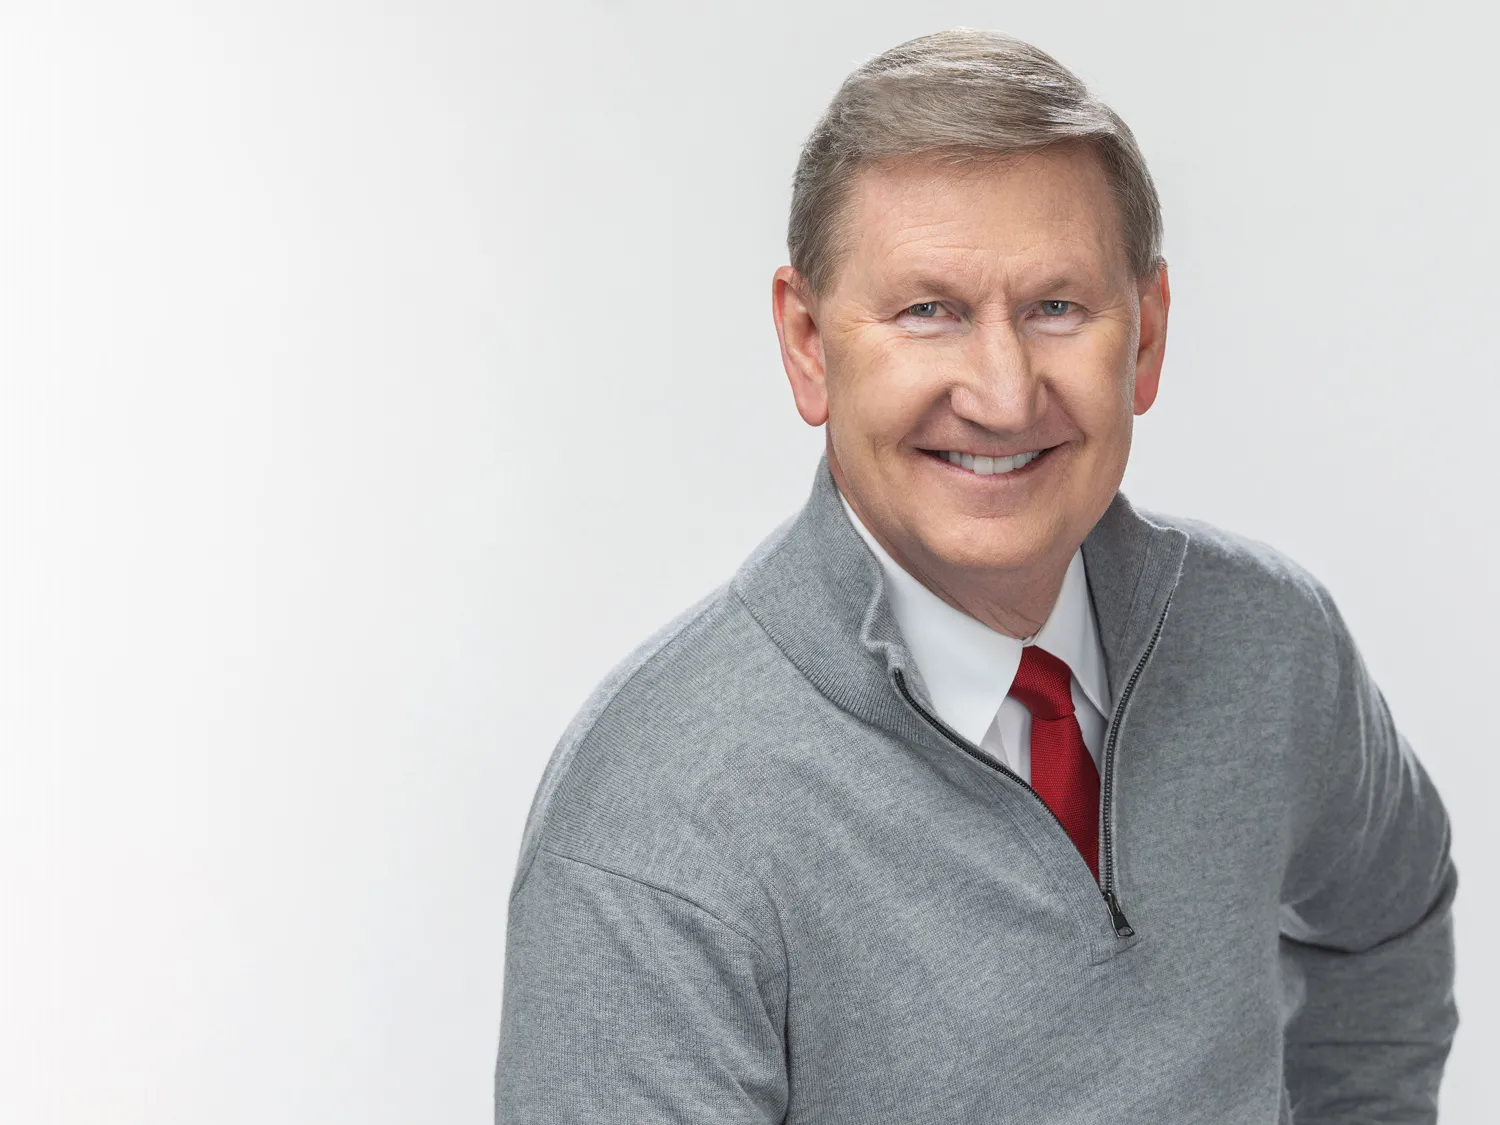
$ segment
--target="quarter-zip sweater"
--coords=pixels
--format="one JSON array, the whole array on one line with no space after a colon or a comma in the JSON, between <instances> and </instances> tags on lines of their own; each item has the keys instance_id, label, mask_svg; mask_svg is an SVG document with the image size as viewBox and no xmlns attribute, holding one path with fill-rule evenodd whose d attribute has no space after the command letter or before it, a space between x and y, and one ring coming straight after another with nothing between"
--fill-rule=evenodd
<instances>
[{"instance_id":1,"label":"quarter-zip sweater","mask_svg":"<svg viewBox=\"0 0 1500 1125\"><path fill-rule=\"evenodd\" d=\"M1045 805L1019 776L939 721L892 614L880 565L847 519L824 456L803 510L774 531L726 583L648 639L596 689L554 748L531 806L511 887L496 1090L497 1124L763 1125L1113 1124L1344 1125L1435 1121L1438 1084L1456 1027L1451 910L1457 884L1444 805L1386 706L1325 586L1275 549L1200 521L1140 510L1119 492L1082 545L1112 700L1101 764L1100 881Z\"/></svg>"}]
</instances>

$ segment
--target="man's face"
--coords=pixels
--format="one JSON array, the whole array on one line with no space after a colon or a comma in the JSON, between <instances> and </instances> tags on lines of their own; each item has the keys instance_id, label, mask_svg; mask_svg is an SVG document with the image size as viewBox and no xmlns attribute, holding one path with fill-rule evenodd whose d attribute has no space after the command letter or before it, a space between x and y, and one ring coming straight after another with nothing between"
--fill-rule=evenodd
<instances>
[{"instance_id":1,"label":"man's face","mask_svg":"<svg viewBox=\"0 0 1500 1125\"><path fill-rule=\"evenodd\" d=\"M907 159L863 171L845 213L847 240L827 292L817 298L801 290L788 266L777 289L778 326L799 409L812 425L826 418L830 466L856 512L900 561L921 571L1019 569L1065 563L1107 507L1124 474L1134 418L1154 400L1169 300L1164 275L1138 282L1127 265L1117 211L1102 168L1090 150L1071 146L1025 156L983 160L958 167L927 159ZM944 453L1003 460L954 465ZM807 324L799 328L789 306L801 307ZM1002 459L1039 452L1025 465Z\"/></svg>"}]
</instances>

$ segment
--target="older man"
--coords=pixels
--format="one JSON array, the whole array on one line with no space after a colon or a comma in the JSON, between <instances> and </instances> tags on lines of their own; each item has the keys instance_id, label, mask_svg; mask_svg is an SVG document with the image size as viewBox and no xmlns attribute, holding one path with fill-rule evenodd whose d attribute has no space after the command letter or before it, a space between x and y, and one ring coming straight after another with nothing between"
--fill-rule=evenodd
<instances>
[{"instance_id":1,"label":"older man","mask_svg":"<svg viewBox=\"0 0 1500 1125\"><path fill-rule=\"evenodd\" d=\"M499 1123L579 1123L1113 1123L1430 1122L1456 1023L1450 908L1457 887L1444 806L1389 713L1325 587L1279 552L1200 521L1142 511L1119 492L1136 415L1158 394L1170 300L1155 190L1128 127L1053 58L1010 37L965 30L897 46L850 75L804 148L795 181L787 266L774 277L773 314L798 412L827 435L808 501L717 591L659 631L601 684L556 748L532 807L512 888L496 1096Z\"/></svg>"}]
</instances>

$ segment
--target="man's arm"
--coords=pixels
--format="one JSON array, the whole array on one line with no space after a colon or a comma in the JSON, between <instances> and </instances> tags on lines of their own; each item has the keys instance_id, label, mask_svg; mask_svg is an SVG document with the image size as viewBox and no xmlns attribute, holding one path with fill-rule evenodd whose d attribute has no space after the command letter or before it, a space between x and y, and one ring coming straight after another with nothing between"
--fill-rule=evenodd
<instances>
[{"instance_id":1,"label":"man's arm","mask_svg":"<svg viewBox=\"0 0 1500 1125\"><path fill-rule=\"evenodd\" d=\"M1310 765L1316 791L1284 884L1282 959L1289 1002L1296 1006L1286 1030L1286 1081L1298 1125L1371 1125L1375 1123L1427 1123L1436 1121L1439 1082L1459 1019L1453 995L1454 953L1450 908L1457 886L1447 814L1430 779L1399 731L1326 589L1318 588L1338 652L1338 685L1333 717L1321 761Z\"/></svg>"},{"instance_id":2,"label":"man's arm","mask_svg":"<svg viewBox=\"0 0 1500 1125\"><path fill-rule=\"evenodd\" d=\"M510 906L495 1103L497 1125L597 1125L606 1121L646 1125L770 1125L784 1120L788 1095L784 1057L785 964L781 952L762 950L749 935L676 893L543 848L538 852Z\"/></svg>"}]
</instances>

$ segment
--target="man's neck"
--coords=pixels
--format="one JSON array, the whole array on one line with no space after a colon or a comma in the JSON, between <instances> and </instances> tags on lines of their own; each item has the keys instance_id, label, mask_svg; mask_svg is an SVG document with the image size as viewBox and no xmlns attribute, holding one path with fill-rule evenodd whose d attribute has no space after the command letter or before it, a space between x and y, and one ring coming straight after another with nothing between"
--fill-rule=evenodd
<instances>
[{"instance_id":1,"label":"man's neck","mask_svg":"<svg viewBox=\"0 0 1500 1125\"><path fill-rule=\"evenodd\" d=\"M958 568L947 564L915 545L905 550L856 508L845 492L844 499L864 528L897 564L942 601L1004 635L1023 640L1030 639L1043 627L1057 602L1071 556L1046 560L1023 570Z\"/></svg>"}]
</instances>

